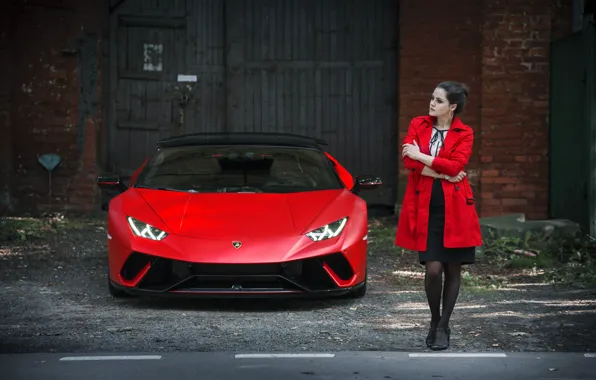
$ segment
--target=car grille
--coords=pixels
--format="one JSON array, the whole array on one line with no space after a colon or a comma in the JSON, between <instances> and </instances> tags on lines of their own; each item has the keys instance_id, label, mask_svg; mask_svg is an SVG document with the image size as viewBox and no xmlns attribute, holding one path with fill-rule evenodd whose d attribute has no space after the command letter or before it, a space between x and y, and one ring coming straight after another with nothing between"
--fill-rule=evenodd
<instances>
[{"instance_id":1,"label":"car grille","mask_svg":"<svg viewBox=\"0 0 596 380\"><path fill-rule=\"evenodd\" d=\"M323 256L281 263L251 264L227 264L193 263L157 257L138 252L133 252L126 261L120 273L123 279L128 280L135 278L147 265L151 264L150 268L136 287L140 290L163 292L215 292L234 291L257 292L312 292L336 289L338 287L324 268L326 264L341 280L349 280L354 273L349 263L341 252Z\"/></svg>"}]
</instances>

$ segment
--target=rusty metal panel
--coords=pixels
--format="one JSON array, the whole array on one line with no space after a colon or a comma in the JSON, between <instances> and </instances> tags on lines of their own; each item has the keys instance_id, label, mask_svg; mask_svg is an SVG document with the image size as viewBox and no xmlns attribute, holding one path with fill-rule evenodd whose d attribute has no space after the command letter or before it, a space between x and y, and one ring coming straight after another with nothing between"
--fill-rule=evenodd
<instances>
[{"instance_id":1,"label":"rusty metal panel","mask_svg":"<svg viewBox=\"0 0 596 380\"><path fill-rule=\"evenodd\" d=\"M397 174L396 95L396 59L397 1L391 0L227 0L226 4L227 84L227 129L233 131L275 131L296 133L324 138L330 143L329 150L355 175L367 174L381 176L387 185L380 191L362 194L369 203L393 205Z\"/></svg>"}]
</instances>

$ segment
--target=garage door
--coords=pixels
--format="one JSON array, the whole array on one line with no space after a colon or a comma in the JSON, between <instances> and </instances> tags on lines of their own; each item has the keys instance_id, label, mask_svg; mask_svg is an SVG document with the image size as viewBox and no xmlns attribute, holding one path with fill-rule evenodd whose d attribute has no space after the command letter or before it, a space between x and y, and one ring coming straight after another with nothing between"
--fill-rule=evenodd
<instances>
[{"instance_id":1,"label":"garage door","mask_svg":"<svg viewBox=\"0 0 596 380\"><path fill-rule=\"evenodd\" d=\"M397 175L396 58L397 0L223 0L166 1L129 0L119 3L113 0L114 9L111 14L110 42L110 169L123 173L131 173L153 149L157 139L183 133L218 131L274 131L304 134L325 139L329 144L328 150L344 163L352 173L382 176L386 185L381 191L363 195L369 203L393 205Z\"/></svg>"}]
</instances>

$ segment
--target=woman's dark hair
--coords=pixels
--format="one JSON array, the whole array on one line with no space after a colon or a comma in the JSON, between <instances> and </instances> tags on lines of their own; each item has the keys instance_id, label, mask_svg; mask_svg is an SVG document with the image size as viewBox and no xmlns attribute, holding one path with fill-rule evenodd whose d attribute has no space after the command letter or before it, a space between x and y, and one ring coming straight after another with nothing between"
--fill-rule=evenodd
<instances>
[{"instance_id":1,"label":"woman's dark hair","mask_svg":"<svg viewBox=\"0 0 596 380\"><path fill-rule=\"evenodd\" d=\"M447 81L439 84L437 87L443 89L446 93L446 97L450 104L456 104L457 106L454 112L454 116L462 112L464 108L468 95L468 87L462 83L457 82L453 81Z\"/></svg>"}]
</instances>

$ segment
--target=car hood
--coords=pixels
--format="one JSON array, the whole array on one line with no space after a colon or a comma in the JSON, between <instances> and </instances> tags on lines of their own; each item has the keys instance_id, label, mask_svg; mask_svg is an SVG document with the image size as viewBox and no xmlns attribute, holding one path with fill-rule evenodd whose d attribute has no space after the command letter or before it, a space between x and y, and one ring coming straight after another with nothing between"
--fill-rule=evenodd
<instances>
[{"instance_id":1,"label":"car hood","mask_svg":"<svg viewBox=\"0 0 596 380\"><path fill-rule=\"evenodd\" d=\"M300 235L324 209L331 202L341 194L342 190L331 190L281 194L259 193L192 193L145 189L135 189L174 234L206 239L243 238L241 237L264 238Z\"/></svg>"}]
</instances>

